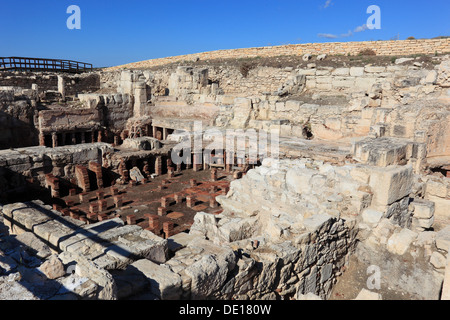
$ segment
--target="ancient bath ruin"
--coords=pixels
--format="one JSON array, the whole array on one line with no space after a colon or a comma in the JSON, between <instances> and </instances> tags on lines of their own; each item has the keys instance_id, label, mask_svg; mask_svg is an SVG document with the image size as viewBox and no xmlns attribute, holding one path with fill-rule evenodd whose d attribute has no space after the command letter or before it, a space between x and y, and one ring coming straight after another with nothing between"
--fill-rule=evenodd
<instances>
[{"instance_id":1,"label":"ancient bath ruin","mask_svg":"<svg viewBox=\"0 0 450 320\"><path fill-rule=\"evenodd\" d=\"M0 299L37 300L87 299L212 300L328 300L379 299L438 300L450 297L450 39L308 44L219 51L145 61L122 66L78 73L24 70L0 70ZM256 149L252 155L252 137L257 137ZM188 151L178 153L180 144ZM235 142L225 148L225 140Z\"/></svg>"}]
</instances>

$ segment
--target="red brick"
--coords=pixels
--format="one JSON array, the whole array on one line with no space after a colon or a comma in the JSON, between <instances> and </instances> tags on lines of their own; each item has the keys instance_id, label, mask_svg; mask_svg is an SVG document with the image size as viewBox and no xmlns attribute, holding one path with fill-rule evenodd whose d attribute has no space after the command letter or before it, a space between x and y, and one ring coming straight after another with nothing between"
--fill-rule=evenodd
<instances>
[{"instance_id":1,"label":"red brick","mask_svg":"<svg viewBox=\"0 0 450 320\"><path fill-rule=\"evenodd\" d=\"M97 191L96 194L98 200L100 200L104 199L105 193L102 191Z\"/></svg>"},{"instance_id":2,"label":"red brick","mask_svg":"<svg viewBox=\"0 0 450 320\"><path fill-rule=\"evenodd\" d=\"M130 225L135 225L136 223L136 216L134 215L128 215L126 219L127 219L127 224Z\"/></svg>"},{"instance_id":3,"label":"red brick","mask_svg":"<svg viewBox=\"0 0 450 320\"><path fill-rule=\"evenodd\" d=\"M69 207L69 208L74 206L74 201L72 200L65 200L66 206Z\"/></svg>"},{"instance_id":4,"label":"red brick","mask_svg":"<svg viewBox=\"0 0 450 320\"><path fill-rule=\"evenodd\" d=\"M80 203L83 203L89 200L88 197L90 196L86 193L82 193L80 194L79 195L79 199Z\"/></svg>"},{"instance_id":5,"label":"red brick","mask_svg":"<svg viewBox=\"0 0 450 320\"><path fill-rule=\"evenodd\" d=\"M183 202L183 198L184 198L182 194L180 193L178 193L174 195L174 197L176 204L182 203Z\"/></svg>"},{"instance_id":6,"label":"red brick","mask_svg":"<svg viewBox=\"0 0 450 320\"><path fill-rule=\"evenodd\" d=\"M99 214L98 217L98 221L104 221L109 219L107 215L103 213L101 214Z\"/></svg>"},{"instance_id":7,"label":"red brick","mask_svg":"<svg viewBox=\"0 0 450 320\"><path fill-rule=\"evenodd\" d=\"M159 216L163 216L166 215L167 211L167 209L163 207L159 207L158 210L158 214Z\"/></svg>"},{"instance_id":8,"label":"red brick","mask_svg":"<svg viewBox=\"0 0 450 320\"><path fill-rule=\"evenodd\" d=\"M89 206L89 212L93 214L97 214L99 211L99 205L96 203L91 203Z\"/></svg>"},{"instance_id":9,"label":"red brick","mask_svg":"<svg viewBox=\"0 0 450 320\"><path fill-rule=\"evenodd\" d=\"M105 199L101 199L103 200L98 200L99 211L101 212L106 211L108 207L107 202Z\"/></svg>"},{"instance_id":10,"label":"red brick","mask_svg":"<svg viewBox=\"0 0 450 320\"><path fill-rule=\"evenodd\" d=\"M69 196L75 196L77 192L76 189L70 189L69 192Z\"/></svg>"},{"instance_id":11,"label":"red brick","mask_svg":"<svg viewBox=\"0 0 450 320\"><path fill-rule=\"evenodd\" d=\"M190 182L190 186L193 187L197 186L197 180L193 179L191 179Z\"/></svg>"},{"instance_id":12,"label":"red brick","mask_svg":"<svg viewBox=\"0 0 450 320\"><path fill-rule=\"evenodd\" d=\"M190 195L186 196L186 203L187 207L192 208L195 204L195 197L193 195Z\"/></svg>"},{"instance_id":13,"label":"red brick","mask_svg":"<svg viewBox=\"0 0 450 320\"><path fill-rule=\"evenodd\" d=\"M114 196L114 201L116 209L117 208L119 208L123 206L123 200L122 196Z\"/></svg>"},{"instance_id":14,"label":"red brick","mask_svg":"<svg viewBox=\"0 0 450 320\"><path fill-rule=\"evenodd\" d=\"M110 189L112 197L113 196L118 195L119 193L119 191L117 187L111 187Z\"/></svg>"}]
</instances>

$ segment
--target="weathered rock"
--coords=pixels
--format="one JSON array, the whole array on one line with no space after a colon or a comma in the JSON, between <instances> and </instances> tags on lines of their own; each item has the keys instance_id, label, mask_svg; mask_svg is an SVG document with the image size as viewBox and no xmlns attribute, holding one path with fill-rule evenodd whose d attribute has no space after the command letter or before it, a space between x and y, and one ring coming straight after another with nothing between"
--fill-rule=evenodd
<instances>
[{"instance_id":1,"label":"weathered rock","mask_svg":"<svg viewBox=\"0 0 450 320\"><path fill-rule=\"evenodd\" d=\"M133 269L138 272L142 273L147 279L150 283L151 292L162 300L176 300L180 299L181 295L181 276L171 271L169 267L162 265L158 265L148 260L144 259L135 262L128 267L129 269Z\"/></svg>"},{"instance_id":2,"label":"weathered rock","mask_svg":"<svg viewBox=\"0 0 450 320\"><path fill-rule=\"evenodd\" d=\"M399 255L401 255L405 254L408 250L410 246L417 237L417 233L413 231L407 229L403 229L399 232L393 234L389 239L387 243L387 248L389 252Z\"/></svg>"},{"instance_id":3,"label":"weathered rock","mask_svg":"<svg viewBox=\"0 0 450 320\"><path fill-rule=\"evenodd\" d=\"M378 293L372 292L366 289L362 289L358 295L355 299L356 300L382 300L382 296Z\"/></svg>"},{"instance_id":4,"label":"weathered rock","mask_svg":"<svg viewBox=\"0 0 450 320\"><path fill-rule=\"evenodd\" d=\"M450 251L450 226L447 226L447 227L440 231L436 234L436 247L441 250L448 252Z\"/></svg>"},{"instance_id":5,"label":"weathered rock","mask_svg":"<svg viewBox=\"0 0 450 320\"><path fill-rule=\"evenodd\" d=\"M47 278L52 280L57 279L64 276L66 273L63 263L60 261L56 255L52 255L49 259L44 262L39 268Z\"/></svg>"},{"instance_id":6,"label":"weathered rock","mask_svg":"<svg viewBox=\"0 0 450 320\"><path fill-rule=\"evenodd\" d=\"M185 271L186 275L192 279L191 288L191 297L195 300L201 300L206 299L209 297L223 285L226 279L228 270L227 264L221 263L213 255L206 255L200 260L188 267Z\"/></svg>"}]
</instances>

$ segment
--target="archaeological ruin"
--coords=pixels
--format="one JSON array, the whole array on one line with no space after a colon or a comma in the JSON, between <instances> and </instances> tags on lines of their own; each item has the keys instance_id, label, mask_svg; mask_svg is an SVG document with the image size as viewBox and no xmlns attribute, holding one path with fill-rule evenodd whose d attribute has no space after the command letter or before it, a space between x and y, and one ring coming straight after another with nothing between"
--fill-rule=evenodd
<instances>
[{"instance_id":1,"label":"archaeological ruin","mask_svg":"<svg viewBox=\"0 0 450 320\"><path fill-rule=\"evenodd\" d=\"M450 38L441 39L307 44L217 51L138 62L122 66L73 72L65 70L29 70L24 67L0 70L0 300L377 300L449 300L450 292Z\"/></svg>"}]
</instances>

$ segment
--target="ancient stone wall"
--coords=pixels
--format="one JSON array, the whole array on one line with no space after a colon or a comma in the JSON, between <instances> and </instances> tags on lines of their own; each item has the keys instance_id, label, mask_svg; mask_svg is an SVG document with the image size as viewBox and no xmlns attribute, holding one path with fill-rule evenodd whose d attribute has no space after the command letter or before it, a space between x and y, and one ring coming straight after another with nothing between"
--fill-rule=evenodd
<instances>
[{"instance_id":1,"label":"ancient stone wall","mask_svg":"<svg viewBox=\"0 0 450 320\"><path fill-rule=\"evenodd\" d=\"M445 39L412 40L390 41L376 41L354 42L332 43L324 43L302 44L240 49L224 50L185 55L156 59L128 64L126 65L109 68L109 70L114 70L122 68L145 68L183 61L192 61L196 59L204 60L213 59L241 58L254 57L269 57L310 54L317 55L321 54L338 55L357 55L362 51L369 49L374 51L377 55L396 56L420 54L448 53L450 45L450 39Z\"/></svg>"},{"instance_id":2,"label":"ancient stone wall","mask_svg":"<svg viewBox=\"0 0 450 320\"><path fill-rule=\"evenodd\" d=\"M58 74L52 73L40 73L18 72L0 72L0 86L9 86L20 87L24 89L31 89L33 84L37 85L39 91L46 91L50 90L54 91L58 91ZM66 95L75 95L84 92L91 92L100 89L100 78L98 73L90 73L88 74L73 75L69 74L60 74L64 79Z\"/></svg>"}]
</instances>

